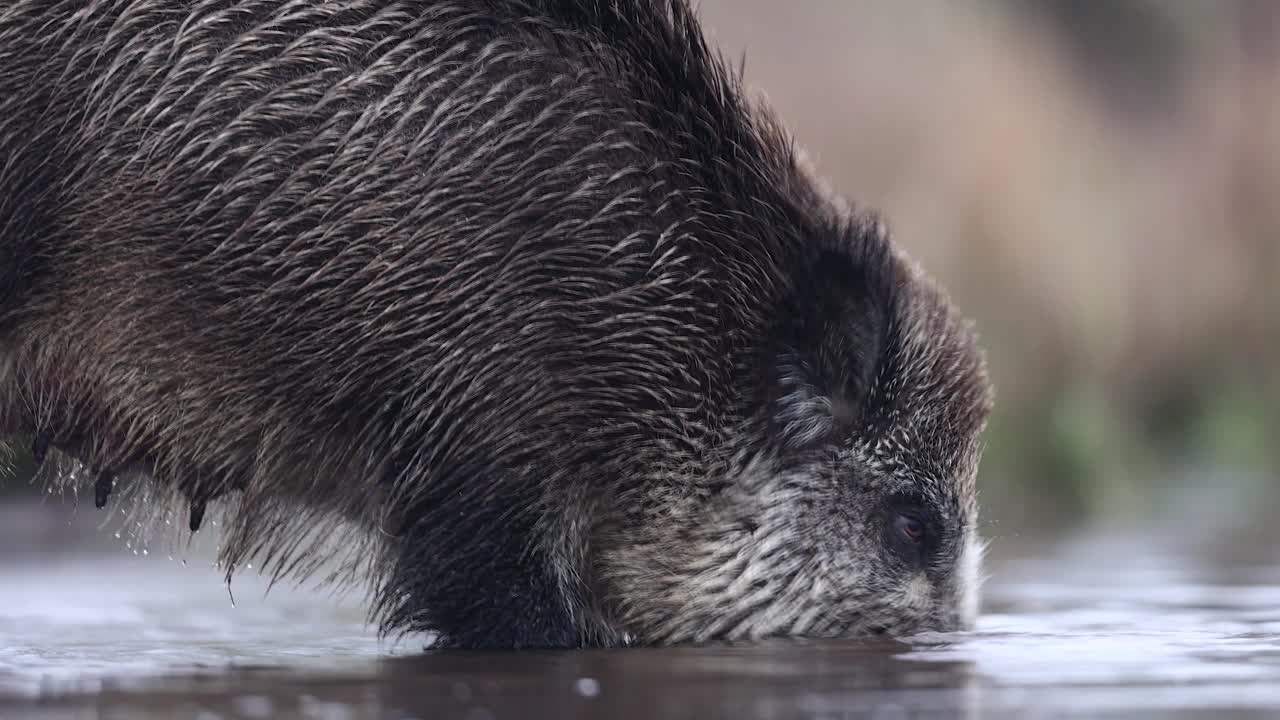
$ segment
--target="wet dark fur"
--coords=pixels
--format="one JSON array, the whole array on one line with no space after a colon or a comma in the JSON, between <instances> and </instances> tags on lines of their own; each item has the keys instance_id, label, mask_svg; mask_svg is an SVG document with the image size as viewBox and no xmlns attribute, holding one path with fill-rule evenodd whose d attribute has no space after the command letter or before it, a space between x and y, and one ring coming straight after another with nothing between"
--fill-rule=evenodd
<instances>
[{"instance_id":1,"label":"wet dark fur","mask_svg":"<svg viewBox=\"0 0 1280 720\"><path fill-rule=\"evenodd\" d=\"M970 618L977 550L974 475L990 391L972 336L938 290L892 247L876 220L828 197L801 166L786 136L707 46L683 2L502 1L8 0L0 19L0 433L34 436L83 461L105 501L117 474L147 475L146 504L202 515L206 503L222 503L227 521L222 556L230 569L254 559L280 574L307 575L336 543L366 562L377 588L375 608L385 630L435 630L448 645L507 647L679 642L786 635L837 636L963 626ZM928 545L903 549L891 521L903 507L928 521Z\"/></svg>"}]
</instances>

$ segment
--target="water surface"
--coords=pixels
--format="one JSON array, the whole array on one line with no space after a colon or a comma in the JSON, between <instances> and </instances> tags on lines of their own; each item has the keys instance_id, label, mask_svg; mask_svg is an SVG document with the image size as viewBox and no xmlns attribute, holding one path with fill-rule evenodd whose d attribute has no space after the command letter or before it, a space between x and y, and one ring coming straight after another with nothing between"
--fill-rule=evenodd
<instances>
[{"instance_id":1,"label":"water surface","mask_svg":"<svg viewBox=\"0 0 1280 720\"><path fill-rule=\"evenodd\" d=\"M133 548L57 504L0 511L0 708L0 717L73 718L495 718L672 718L1151 717L1280 717L1280 565L1268 551L1251 557L1201 546L1189 538L1156 543L1145 533L1101 533L1039 545L1013 537L996 540L983 614L976 631L877 643L776 643L755 647L518 654L421 654L418 638L382 643L365 623L360 594L340 596L280 585L264 595L268 582L246 569L233 582L235 605L201 548L171 558L165 550Z\"/></svg>"}]
</instances>

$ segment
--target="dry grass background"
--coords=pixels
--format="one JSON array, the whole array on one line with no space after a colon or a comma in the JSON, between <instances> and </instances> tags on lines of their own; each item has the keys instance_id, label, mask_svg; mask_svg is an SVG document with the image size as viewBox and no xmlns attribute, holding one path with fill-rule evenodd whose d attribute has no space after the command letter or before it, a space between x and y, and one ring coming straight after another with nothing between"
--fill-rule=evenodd
<instances>
[{"instance_id":1,"label":"dry grass background","mask_svg":"<svg viewBox=\"0 0 1280 720\"><path fill-rule=\"evenodd\" d=\"M1280 415L1280 85L1280 3L1268 0L1180 3L1173 0L1041 1L702 0L702 15L716 43L735 61L745 52L747 82L763 91L837 190L885 214L899 241L909 248L979 323L999 392L981 484L991 519L1015 527L1056 520L1155 513L1184 497L1204 498L1205 484L1222 512L1276 506L1280 452L1272 442Z\"/></svg>"}]
</instances>

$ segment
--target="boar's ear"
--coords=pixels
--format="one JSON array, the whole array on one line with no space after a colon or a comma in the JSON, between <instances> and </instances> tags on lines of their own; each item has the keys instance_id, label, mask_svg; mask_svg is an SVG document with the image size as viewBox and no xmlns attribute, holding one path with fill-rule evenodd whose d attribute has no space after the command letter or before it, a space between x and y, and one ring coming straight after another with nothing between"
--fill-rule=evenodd
<instances>
[{"instance_id":1,"label":"boar's ear","mask_svg":"<svg viewBox=\"0 0 1280 720\"><path fill-rule=\"evenodd\" d=\"M780 341L775 359L773 419L786 446L795 448L805 447L854 429L861 420L888 345L893 299L891 256L882 232L868 229L819 246L797 266L791 290L782 310Z\"/></svg>"}]
</instances>

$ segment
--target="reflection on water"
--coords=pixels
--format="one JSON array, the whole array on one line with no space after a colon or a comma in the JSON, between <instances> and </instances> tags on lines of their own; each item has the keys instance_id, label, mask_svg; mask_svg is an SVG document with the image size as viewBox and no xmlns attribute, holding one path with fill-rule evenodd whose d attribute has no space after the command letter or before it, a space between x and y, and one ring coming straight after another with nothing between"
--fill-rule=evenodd
<instances>
[{"instance_id":1,"label":"reflection on water","mask_svg":"<svg viewBox=\"0 0 1280 720\"><path fill-rule=\"evenodd\" d=\"M1025 717L1096 716L1275 717L1280 710L1280 566L1201 554L1191 545L1109 535L1003 555L1023 542L998 544L983 618L975 632L880 643L779 643L747 648L693 648L612 652L420 655L415 640L382 644L365 624L359 594L339 598L279 585L264 597L267 582L250 572L236 576L234 608L206 556L194 551L187 565L161 551L133 554L107 533L67 526L65 509L54 507L0 516L0 658L0 717L169 718L546 718ZM61 528L41 540L18 520ZM88 537L98 549L85 549L67 539Z\"/></svg>"}]
</instances>

